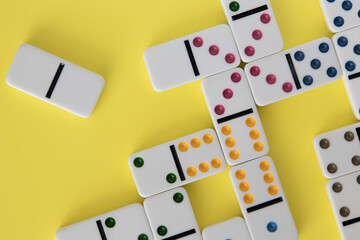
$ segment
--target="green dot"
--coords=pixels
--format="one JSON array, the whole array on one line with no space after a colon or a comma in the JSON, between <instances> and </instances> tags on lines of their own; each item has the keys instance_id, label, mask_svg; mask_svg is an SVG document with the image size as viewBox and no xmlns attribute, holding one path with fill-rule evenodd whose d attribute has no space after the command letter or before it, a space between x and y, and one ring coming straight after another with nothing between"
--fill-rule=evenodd
<instances>
[{"instance_id":1,"label":"green dot","mask_svg":"<svg viewBox=\"0 0 360 240\"><path fill-rule=\"evenodd\" d=\"M175 193L173 197L173 200L177 203L181 203L183 200L184 199L183 194L179 193Z\"/></svg>"},{"instance_id":2,"label":"green dot","mask_svg":"<svg viewBox=\"0 0 360 240\"><path fill-rule=\"evenodd\" d=\"M177 179L176 175L172 173L169 173L166 178L167 182L173 184L171 183L175 183Z\"/></svg>"},{"instance_id":3,"label":"green dot","mask_svg":"<svg viewBox=\"0 0 360 240\"><path fill-rule=\"evenodd\" d=\"M144 160L142 158L138 157L136 159L135 157L133 164L134 162L135 167L140 168L144 165Z\"/></svg>"},{"instance_id":4,"label":"green dot","mask_svg":"<svg viewBox=\"0 0 360 240\"><path fill-rule=\"evenodd\" d=\"M141 234L138 236L138 240L149 240L148 236L145 234Z\"/></svg>"},{"instance_id":5,"label":"green dot","mask_svg":"<svg viewBox=\"0 0 360 240\"><path fill-rule=\"evenodd\" d=\"M115 226L116 222L114 218L110 217L105 220L105 225L109 228L113 228Z\"/></svg>"},{"instance_id":6,"label":"green dot","mask_svg":"<svg viewBox=\"0 0 360 240\"><path fill-rule=\"evenodd\" d=\"M162 225L157 228L157 233L161 236L163 236L167 234L167 228L164 226Z\"/></svg>"},{"instance_id":7,"label":"green dot","mask_svg":"<svg viewBox=\"0 0 360 240\"><path fill-rule=\"evenodd\" d=\"M229 7L231 11L235 12L239 10L240 6L238 2L234 1L230 3Z\"/></svg>"}]
</instances>

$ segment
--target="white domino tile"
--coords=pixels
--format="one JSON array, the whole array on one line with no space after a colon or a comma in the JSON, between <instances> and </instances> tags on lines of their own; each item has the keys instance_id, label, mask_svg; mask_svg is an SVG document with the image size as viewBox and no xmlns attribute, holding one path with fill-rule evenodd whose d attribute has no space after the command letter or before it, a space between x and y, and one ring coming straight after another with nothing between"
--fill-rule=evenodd
<instances>
[{"instance_id":1,"label":"white domino tile","mask_svg":"<svg viewBox=\"0 0 360 240\"><path fill-rule=\"evenodd\" d=\"M203 239L204 240L251 240L251 238L246 224L243 218L239 217L235 217L235 218L230 219L204 228L202 233Z\"/></svg>"}]
</instances>

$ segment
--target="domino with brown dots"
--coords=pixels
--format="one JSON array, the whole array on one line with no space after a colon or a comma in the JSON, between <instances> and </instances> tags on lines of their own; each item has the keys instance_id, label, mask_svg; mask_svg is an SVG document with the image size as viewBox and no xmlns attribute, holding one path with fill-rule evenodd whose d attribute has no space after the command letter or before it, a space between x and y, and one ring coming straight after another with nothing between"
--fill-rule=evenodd
<instances>
[{"instance_id":1,"label":"domino with brown dots","mask_svg":"<svg viewBox=\"0 0 360 240\"><path fill-rule=\"evenodd\" d=\"M204 79L202 83L202 90L208 106L211 117L217 133L228 164L235 165L266 155L269 151L269 146L264 131L247 79L243 70L239 68L236 68Z\"/></svg>"},{"instance_id":2,"label":"domino with brown dots","mask_svg":"<svg viewBox=\"0 0 360 240\"><path fill-rule=\"evenodd\" d=\"M355 124L351 125L338 129L319 135L314 138L313 143L315 150L320 166L322 173L326 178L331 179L354 172L360 170L360 123Z\"/></svg>"},{"instance_id":3,"label":"domino with brown dots","mask_svg":"<svg viewBox=\"0 0 360 240\"><path fill-rule=\"evenodd\" d=\"M169 142L132 154L129 158L129 165L133 175L139 194L143 197L148 197L204 178L223 171L226 167L226 162L214 129L206 129Z\"/></svg>"},{"instance_id":4,"label":"domino with brown dots","mask_svg":"<svg viewBox=\"0 0 360 240\"><path fill-rule=\"evenodd\" d=\"M297 230L284 193L274 163L270 157L265 156L231 168L229 172L232 183L241 209L248 226L250 234L253 240L293 240L298 239L298 235Z\"/></svg>"}]
</instances>

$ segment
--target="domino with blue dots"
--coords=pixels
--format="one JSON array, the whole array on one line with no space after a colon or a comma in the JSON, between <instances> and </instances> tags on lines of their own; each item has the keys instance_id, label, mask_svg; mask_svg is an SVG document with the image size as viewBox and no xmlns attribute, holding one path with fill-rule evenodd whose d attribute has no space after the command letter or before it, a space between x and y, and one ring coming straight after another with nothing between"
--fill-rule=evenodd
<instances>
[{"instance_id":1,"label":"domino with blue dots","mask_svg":"<svg viewBox=\"0 0 360 240\"><path fill-rule=\"evenodd\" d=\"M255 101L257 105L264 106L278 101L316 88L335 81L341 78L342 72L332 41L328 38L324 37L282 52L250 63L245 66L245 72L247 76Z\"/></svg>"},{"instance_id":2,"label":"domino with blue dots","mask_svg":"<svg viewBox=\"0 0 360 240\"><path fill-rule=\"evenodd\" d=\"M359 95L360 87L360 26L352 29L333 35L333 40L335 47L341 66L343 70L343 80L353 112L356 118L360 120L360 93Z\"/></svg>"},{"instance_id":3,"label":"domino with blue dots","mask_svg":"<svg viewBox=\"0 0 360 240\"><path fill-rule=\"evenodd\" d=\"M335 33L343 31L360 25L360 1L356 0L320 0L320 3L326 23L330 31Z\"/></svg>"},{"instance_id":4,"label":"domino with blue dots","mask_svg":"<svg viewBox=\"0 0 360 240\"><path fill-rule=\"evenodd\" d=\"M204 228L202 233L203 239L204 240L251 240L251 238L246 224L243 218L239 217L235 217L235 218L230 219Z\"/></svg>"},{"instance_id":5,"label":"domino with blue dots","mask_svg":"<svg viewBox=\"0 0 360 240\"><path fill-rule=\"evenodd\" d=\"M283 190L273 161L270 157L266 156L236 166L231 168L229 173L238 201L249 230L252 240L294 240L298 239L298 233Z\"/></svg>"}]
</instances>

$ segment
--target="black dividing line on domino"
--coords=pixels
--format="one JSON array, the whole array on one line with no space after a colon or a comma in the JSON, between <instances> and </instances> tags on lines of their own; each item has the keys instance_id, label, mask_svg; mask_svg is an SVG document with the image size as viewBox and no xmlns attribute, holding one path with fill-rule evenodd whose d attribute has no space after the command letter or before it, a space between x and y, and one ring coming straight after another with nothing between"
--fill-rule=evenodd
<instances>
[{"instance_id":1,"label":"black dividing line on domino","mask_svg":"<svg viewBox=\"0 0 360 240\"><path fill-rule=\"evenodd\" d=\"M192 230L189 230L179 234L166 238L162 239L163 240L174 240L182 238L196 233L196 230L194 229L190 229Z\"/></svg>"},{"instance_id":2,"label":"black dividing line on domino","mask_svg":"<svg viewBox=\"0 0 360 240\"><path fill-rule=\"evenodd\" d=\"M59 79L65 65L66 64L60 63L58 68L53 79L51 84L46 95L46 98L51 98L53 92Z\"/></svg>"},{"instance_id":3,"label":"black dividing line on domino","mask_svg":"<svg viewBox=\"0 0 360 240\"><path fill-rule=\"evenodd\" d=\"M268 9L268 6L267 5L263 5L263 6L258 7L247 11L236 15L232 16L232 20L234 21L238 20L242 18L244 18L257 13L264 11Z\"/></svg>"},{"instance_id":4,"label":"black dividing line on domino","mask_svg":"<svg viewBox=\"0 0 360 240\"><path fill-rule=\"evenodd\" d=\"M359 73L352 74L348 76L349 80L352 80L360 77L360 72L357 72Z\"/></svg>"},{"instance_id":5,"label":"black dividing line on domino","mask_svg":"<svg viewBox=\"0 0 360 240\"><path fill-rule=\"evenodd\" d=\"M192 66L195 76L199 76L200 74L194 57L193 52L191 48L189 40L185 40L184 42L186 47L187 52Z\"/></svg>"},{"instance_id":6,"label":"black dividing line on domino","mask_svg":"<svg viewBox=\"0 0 360 240\"><path fill-rule=\"evenodd\" d=\"M107 239L103 226L101 222L101 220L97 220L96 222L100 235L102 240L107 240Z\"/></svg>"},{"instance_id":7,"label":"black dividing line on domino","mask_svg":"<svg viewBox=\"0 0 360 240\"><path fill-rule=\"evenodd\" d=\"M349 219L351 220L343 221L342 223L344 227L355 223L360 222L360 217L356 217L358 218Z\"/></svg>"},{"instance_id":8,"label":"black dividing line on domino","mask_svg":"<svg viewBox=\"0 0 360 240\"><path fill-rule=\"evenodd\" d=\"M184 173L182 169L182 167L179 159L174 145L171 145L170 148L175 164L181 181L185 181L186 180L185 177Z\"/></svg>"},{"instance_id":9,"label":"black dividing line on domino","mask_svg":"<svg viewBox=\"0 0 360 240\"><path fill-rule=\"evenodd\" d=\"M356 132L359 140L360 142L360 127L358 127L357 129L356 127Z\"/></svg>"},{"instance_id":10,"label":"black dividing line on domino","mask_svg":"<svg viewBox=\"0 0 360 240\"><path fill-rule=\"evenodd\" d=\"M250 213L261 209L278 203L283 202L283 201L282 197L280 197L275 199L259 204L249 208L247 208L247 212Z\"/></svg>"},{"instance_id":11,"label":"black dividing line on domino","mask_svg":"<svg viewBox=\"0 0 360 240\"><path fill-rule=\"evenodd\" d=\"M295 83L297 89L301 89L301 87L299 79L294 65L290 54L286 54L286 58L290 69Z\"/></svg>"},{"instance_id":12,"label":"black dividing line on domino","mask_svg":"<svg viewBox=\"0 0 360 240\"><path fill-rule=\"evenodd\" d=\"M253 113L253 109L251 108L228 116L226 117L221 118L217 120L218 124L220 124L237 118Z\"/></svg>"}]
</instances>

